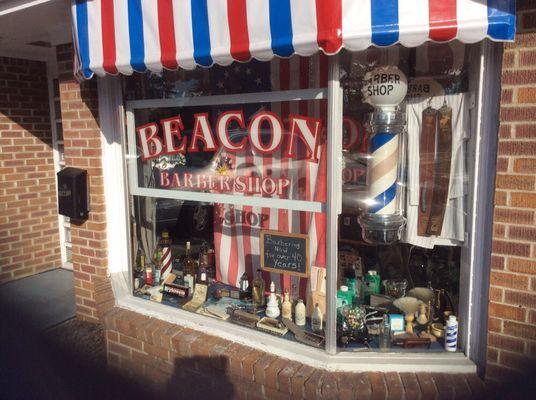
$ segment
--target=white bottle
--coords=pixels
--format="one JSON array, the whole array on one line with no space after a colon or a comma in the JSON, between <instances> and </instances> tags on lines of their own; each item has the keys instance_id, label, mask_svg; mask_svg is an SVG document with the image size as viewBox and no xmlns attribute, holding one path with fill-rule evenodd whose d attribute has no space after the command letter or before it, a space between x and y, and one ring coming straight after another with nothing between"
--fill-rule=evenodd
<instances>
[{"instance_id":1,"label":"white bottle","mask_svg":"<svg viewBox=\"0 0 536 400\"><path fill-rule=\"evenodd\" d=\"M446 325L445 340L445 350L451 352L456 352L457 348L458 323L455 315L450 315Z\"/></svg>"},{"instance_id":2,"label":"white bottle","mask_svg":"<svg viewBox=\"0 0 536 400\"><path fill-rule=\"evenodd\" d=\"M311 328L313 332L318 333L322 332L323 326L323 315L318 304L316 302L314 310L311 316Z\"/></svg>"},{"instance_id":3,"label":"white bottle","mask_svg":"<svg viewBox=\"0 0 536 400\"><path fill-rule=\"evenodd\" d=\"M271 294L270 292L269 298L265 312L268 317L273 318L277 318L280 314L279 304L275 293L275 286L274 282L271 282L270 288Z\"/></svg>"},{"instance_id":4,"label":"white bottle","mask_svg":"<svg viewBox=\"0 0 536 400\"><path fill-rule=\"evenodd\" d=\"M302 299L298 299L298 301L295 307L295 324L298 326L305 326L306 322L306 309Z\"/></svg>"}]
</instances>

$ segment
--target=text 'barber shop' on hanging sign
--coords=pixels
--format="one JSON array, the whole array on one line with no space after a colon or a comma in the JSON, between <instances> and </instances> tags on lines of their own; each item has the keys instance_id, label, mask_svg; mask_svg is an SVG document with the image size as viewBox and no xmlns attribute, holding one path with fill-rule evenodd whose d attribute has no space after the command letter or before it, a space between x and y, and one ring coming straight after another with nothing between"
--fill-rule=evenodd
<instances>
[{"instance_id":1,"label":"text 'barber shop' on hanging sign","mask_svg":"<svg viewBox=\"0 0 536 400\"><path fill-rule=\"evenodd\" d=\"M267 230L260 231L260 247L261 269L266 271L303 277L308 277L309 273L309 261L308 257L309 251L309 239L307 235L301 234L296 234Z\"/></svg>"}]
</instances>

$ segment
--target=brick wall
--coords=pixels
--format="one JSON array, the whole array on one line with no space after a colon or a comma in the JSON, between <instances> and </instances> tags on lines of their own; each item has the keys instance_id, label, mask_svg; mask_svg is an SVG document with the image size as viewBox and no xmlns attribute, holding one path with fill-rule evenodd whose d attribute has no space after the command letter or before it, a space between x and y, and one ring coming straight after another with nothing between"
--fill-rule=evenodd
<instances>
[{"instance_id":1,"label":"brick wall","mask_svg":"<svg viewBox=\"0 0 536 400\"><path fill-rule=\"evenodd\" d=\"M77 316L86 321L98 322L98 318L96 306L96 278L105 276L107 272L107 260L105 206L101 153L101 137L98 122L98 105L96 79L79 84L73 79L72 60L72 45L67 45L57 46L57 54L60 88L61 112L64 132L65 154L66 165L86 169L89 177L90 207L90 213L87 221L71 221L72 262L73 262Z\"/></svg>"},{"instance_id":2,"label":"brick wall","mask_svg":"<svg viewBox=\"0 0 536 400\"><path fill-rule=\"evenodd\" d=\"M536 363L536 90L536 1L518 1L518 32L515 44L506 44L503 59L501 113L501 121L498 150L492 261L489 313L488 347L486 377L492 379L506 379L535 367Z\"/></svg>"},{"instance_id":3,"label":"brick wall","mask_svg":"<svg viewBox=\"0 0 536 400\"><path fill-rule=\"evenodd\" d=\"M111 367L132 380L131 385L141 385L140 390L154 390L165 398L179 396L196 399L212 398L231 399L381 399L488 398L483 382L474 374L407 373L331 372L282 358L187 328L118 308L111 308L104 314L103 319L106 335L108 362Z\"/></svg>"},{"instance_id":4,"label":"brick wall","mask_svg":"<svg viewBox=\"0 0 536 400\"><path fill-rule=\"evenodd\" d=\"M56 187L52 145L46 64L41 62L0 57L0 250L0 284L61 266L58 223L56 208Z\"/></svg>"}]
</instances>

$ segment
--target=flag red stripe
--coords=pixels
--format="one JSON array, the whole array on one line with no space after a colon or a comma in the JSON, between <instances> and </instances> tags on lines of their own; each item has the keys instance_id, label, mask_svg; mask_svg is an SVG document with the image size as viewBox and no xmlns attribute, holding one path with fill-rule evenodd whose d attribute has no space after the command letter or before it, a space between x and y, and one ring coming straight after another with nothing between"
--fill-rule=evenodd
<instances>
[{"instance_id":1,"label":"flag red stripe","mask_svg":"<svg viewBox=\"0 0 536 400\"><path fill-rule=\"evenodd\" d=\"M102 35L103 57L103 67L106 72L112 74L117 74L116 61L115 27L113 5L113 0L101 0L101 13Z\"/></svg>"},{"instance_id":2,"label":"flag red stripe","mask_svg":"<svg viewBox=\"0 0 536 400\"><path fill-rule=\"evenodd\" d=\"M334 0L330 1L320 0L316 0L317 32L317 40L319 47L323 49L326 53L332 54L337 52L342 47L342 37L341 33L342 29L342 0Z\"/></svg>"},{"instance_id":3,"label":"flag red stripe","mask_svg":"<svg viewBox=\"0 0 536 400\"><path fill-rule=\"evenodd\" d=\"M246 0L227 0L228 21L230 37L230 51L233 58L239 61L247 61L252 57L249 48L249 39L247 21Z\"/></svg>"},{"instance_id":4,"label":"flag red stripe","mask_svg":"<svg viewBox=\"0 0 536 400\"><path fill-rule=\"evenodd\" d=\"M168 69L176 69L178 66L176 58L176 50L174 26L172 0L158 0L158 26L160 43L161 53L161 62L164 67Z\"/></svg>"},{"instance_id":5,"label":"flag red stripe","mask_svg":"<svg viewBox=\"0 0 536 400\"><path fill-rule=\"evenodd\" d=\"M455 38L457 34L457 9L456 0L444 0L440 1L436 0L429 0L429 23L430 27L429 36L431 40L442 42L451 40Z\"/></svg>"}]
</instances>

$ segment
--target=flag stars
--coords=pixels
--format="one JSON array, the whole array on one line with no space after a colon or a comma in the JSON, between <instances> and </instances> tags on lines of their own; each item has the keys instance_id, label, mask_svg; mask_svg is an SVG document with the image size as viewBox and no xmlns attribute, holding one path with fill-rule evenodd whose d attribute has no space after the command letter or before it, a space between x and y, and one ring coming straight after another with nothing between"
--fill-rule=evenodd
<instances>
[{"instance_id":1,"label":"flag stars","mask_svg":"<svg viewBox=\"0 0 536 400\"><path fill-rule=\"evenodd\" d=\"M223 81L219 81L217 82L217 86L219 89L223 89L225 86Z\"/></svg>"},{"instance_id":2,"label":"flag stars","mask_svg":"<svg viewBox=\"0 0 536 400\"><path fill-rule=\"evenodd\" d=\"M262 83L262 81L260 77L258 77L255 79L255 83L260 86Z\"/></svg>"},{"instance_id":3,"label":"flag stars","mask_svg":"<svg viewBox=\"0 0 536 400\"><path fill-rule=\"evenodd\" d=\"M246 68L246 71L245 71L247 75L251 75L252 71L251 72L251 68L247 67L249 68Z\"/></svg>"},{"instance_id":4,"label":"flag stars","mask_svg":"<svg viewBox=\"0 0 536 400\"><path fill-rule=\"evenodd\" d=\"M234 69L235 73L239 73L240 71L240 67L239 65L235 65Z\"/></svg>"}]
</instances>

